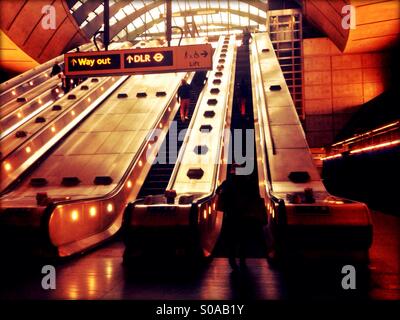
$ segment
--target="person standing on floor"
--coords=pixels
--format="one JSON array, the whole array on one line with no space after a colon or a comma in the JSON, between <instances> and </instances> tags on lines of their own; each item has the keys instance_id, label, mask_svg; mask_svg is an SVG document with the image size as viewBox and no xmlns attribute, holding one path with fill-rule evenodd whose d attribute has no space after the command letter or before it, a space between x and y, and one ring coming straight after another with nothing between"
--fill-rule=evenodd
<instances>
[{"instance_id":1,"label":"person standing on floor","mask_svg":"<svg viewBox=\"0 0 400 320\"><path fill-rule=\"evenodd\" d=\"M189 119L188 115L191 96L191 86L187 83L185 79L182 79L180 87L179 86L177 94L177 98L178 104L180 101L180 111L181 121L184 122Z\"/></svg>"},{"instance_id":2,"label":"person standing on floor","mask_svg":"<svg viewBox=\"0 0 400 320\"><path fill-rule=\"evenodd\" d=\"M229 264L234 271L238 270L238 266L236 260L237 253L239 253L240 263L241 267L245 266L245 261L246 255L245 251L246 239L247 234L243 224L249 202L246 190L248 188L247 183L247 177L242 175L237 174L236 169L241 166L233 162L230 169L230 173L227 178L217 189L217 193L222 203L224 214L224 225L227 237L227 244Z\"/></svg>"}]
</instances>

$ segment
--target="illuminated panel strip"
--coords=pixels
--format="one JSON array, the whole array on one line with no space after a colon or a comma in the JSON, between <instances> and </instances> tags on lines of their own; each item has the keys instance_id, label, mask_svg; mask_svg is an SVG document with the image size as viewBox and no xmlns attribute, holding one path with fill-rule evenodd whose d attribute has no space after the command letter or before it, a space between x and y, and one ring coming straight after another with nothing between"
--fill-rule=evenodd
<instances>
[{"instance_id":1,"label":"illuminated panel strip","mask_svg":"<svg viewBox=\"0 0 400 320\"><path fill-rule=\"evenodd\" d=\"M395 145L400 144L400 139L398 140L397 140L385 143L380 144L367 147L363 148L357 149L350 151L351 154L358 153L366 152L367 151L379 149Z\"/></svg>"},{"instance_id":2,"label":"illuminated panel strip","mask_svg":"<svg viewBox=\"0 0 400 320\"><path fill-rule=\"evenodd\" d=\"M360 134L350 138L336 143L332 145L332 147L337 146L343 144L345 144L349 142L365 136L369 136L371 133L375 133L382 130L393 127L400 124L400 121L396 121L396 122L383 126L367 132Z\"/></svg>"},{"instance_id":3,"label":"illuminated panel strip","mask_svg":"<svg viewBox=\"0 0 400 320\"><path fill-rule=\"evenodd\" d=\"M55 101L51 100L49 101L33 112L24 117L23 119L16 123L12 126L0 134L0 139L2 139L7 136L19 127L34 117L45 109Z\"/></svg>"},{"instance_id":4,"label":"illuminated panel strip","mask_svg":"<svg viewBox=\"0 0 400 320\"><path fill-rule=\"evenodd\" d=\"M396 145L400 144L400 139L398 140L396 140L380 144L376 145L374 145L350 151L350 154L362 153L365 152L379 149ZM342 157L342 154L334 154L336 155L327 156L329 157L319 158L323 161L332 159Z\"/></svg>"},{"instance_id":5,"label":"illuminated panel strip","mask_svg":"<svg viewBox=\"0 0 400 320\"><path fill-rule=\"evenodd\" d=\"M325 157L322 157L319 159L323 161L333 159L335 158L339 158L342 157L342 154L338 154L334 155Z\"/></svg>"}]
</instances>

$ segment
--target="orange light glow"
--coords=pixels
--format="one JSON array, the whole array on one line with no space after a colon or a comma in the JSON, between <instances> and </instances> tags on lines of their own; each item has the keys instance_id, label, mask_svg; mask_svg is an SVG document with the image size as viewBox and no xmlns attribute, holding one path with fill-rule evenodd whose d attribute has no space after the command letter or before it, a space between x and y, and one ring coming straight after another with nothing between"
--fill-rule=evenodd
<instances>
[{"instance_id":1,"label":"orange light glow","mask_svg":"<svg viewBox=\"0 0 400 320\"><path fill-rule=\"evenodd\" d=\"M13 95L14 95L15 97L16 93L13 89L12 94Z\"/></svg>"},{"instance_id":2,"label":"orange light glow","mask_svg":"<svg viewBox=\"0 0 400 320\"><path fill-rule=\"evenodd\" d=\"M73 116L75 116L75 111L73 109L71 112L72 117Z\"/></svg>"},{"instance_id":3,"label":"orange light glow","mask_svg":"<svg viewBox=\"0 0 400 320\"><path fill-rule=\"evenodd\" d=\"M335 155L329 156L322 158L319 159L323 161L327 160L341 157L343 156L341 154L337 154Z\"/></svg>"},{"instance_id":4,"label":"orange light glow","mask_svg":"<svg viewBox=\"0 0 400 320\"><path fill-rule=\"evenodd\" d=\"M107 206L107 212L111 213L112 211L113 213L114 208L112 203L108 203Z\"/></svg>"},{"instance_id":5,"label":"orange light glow","mask_svg":"<svg viewBox=\"0 0 400 320\"><path fill-rule=\"evenodd\" d=\"M18 118L22 118L22 114L19 112L18 111L17 116Z\"/></svg>"},{"instance_id":6,"label":"orange light glow","mask_svg":"<svg viewBox=\"0 0 400 320\"><path fill-rule=\"evenodd\" d=\"M369 146L364 148L357 149L350 151L351 154L364 152L372 150L374 150L390 146L395 145L400 143L400 140L396 140L394 141L393 141L376 145Z\"/></svg>"},{"instance_id":7,"label":"orange light glow","mask_svg":"<svg viewBox=\"0 0 400 320\"><path fill-rule=\"evenodd\" d=\"M30 81L29 83L32 87L33 85L33 81Z\"/></svg>"},{"instance_id":8,"label":"orange light glow","mask_svg":"<svg viewBox=\"0 0 400 320\"><path fill-rule=\"evenodd\" d=\"M400 121L396 121L396 122L391 123L375 129L361 134L359 134L347 139L336 143L332 145L333 147L336 146L349 143L349 142L357 139L360 138L369 136L371 133L375 133L379 131L381 131L388 128L393 127L400 124Z\"/></svg>"},{"instance_id":9,"label":"orange light glow","mask_svg":"<svg viewBox=\"0 0 400 320\"><path fill-rule=\"evenodd\" d=\"M212 209L210 205L208 208L208 214L211 215L212 210L210 209Z\"/></svg>"},{"instance_id":10,"label":"orange light glow","mask_svg":"<svg viewBox=\"0 0 400 320\"><path fill-rule=\"evenodd\" d=\"M31 152L31 147L29 146L28 145L25 149L26 152L29 153Z\"/></svg>"},{"instance_id":11,"label":"orange light glow","mask_svg":"<svg viewBox=\"0 0 400 320\"><path fill-rule=\"evenodd\" d=\"M92 206L91 208L90 206L89 213L91 217L95 217L97 215L97 211L95 207Z\"/></svg>"},{"instance_id":12,"label":"orange light glow","mask_svg":"<svg viewBox=\"0 0 400 320\"><path fill-rule=\"evenodd\" d=\"M40 99L38 99L38 103L41 104L42 104L42 100Z\"/></svg>"},{"instance_id":13,"label":"orange light glow","mask_svg":"<svg viewBox=\"0 0 400 320\"><path fill-rule=\"evenodd\" d=\"M56 93L59 93L59 89L57 87L55 90Z\"/></svg>"},{"instance_id":14,"label":"orange light glow","mask_svg":"<svg viewBox=\"0 0 400 320\"><path fill-rule=\"evenodd\" d=\"M171 108L169 106L168 109L169 113L171 110Z\"/></svg>"},{"instance_id":15,"label":"orange light glow","mask_svg":"<svg viewBox=\"0 0 400 320\"><path fill-rule=\"evenodd\" d=\"M160 128L163 128L163 126L161 122L159 125Z\"/></svg>"},{"instance_id":16,"label":"orange light glow","mask_svg":"<svg viewBox=\"0 0 400 320\"><path fill-rule=\"evenodd\" d=\"M10 171L12 168L10 163L6 162L4 165L4 167L6 171Z\"/></svg>"},{"instance_id":17,"label":"orange light glow","mask_svg":"<svg viewBox=\"0 0 400 320\"><path fill-rule=\"evenodd\" d=\"M133 187L132 186L132 182L129 180L128 179L127 186L129 188Z\"/></svg>"},{"instance_id":18,"label":"orange light glow","mask_svg":"<svg viewBox=\"0 0 400 320\"><path fill-rule=\"evenodd\" d=\"M77 210L73 210L71 214L71 220L73 221L77 221L79 217L78 211Z\"/></svg>"},{"instance_id":19,"label":"orange light glow","mask_svg":"<svg viewBox=\"0 0 400 320\"><path fill-rule=\"evenodd\" d=\"M51 130L53 133L56 132L56 128L54 127L55 126L51 127Z\"/></svg>"},{"instance_id":20,"label":"orange light glow","mask_svg":"<svg viewBox=\"0 0 400 320\"><path fill-rule=\"evenodd\" d=\"M86 100L89 102L91 102L91 98L90 97Z\"/></svg>"},{"instance_id":21,"label":"orange light glow","mask_svg":"<svg viewBox=\"0 0 400 320\"><path fill-rule=\"evenodd\" d=\"M208 210L204 209L203 214L203 218L206 219L207 219L207 211Z\"/></svg>"},{"instance_id":22,"label":"orange light glow","mask_svg":"<svg viewBox=\"0 0 400 320\"><path fill-rule=\"evenodd\" d=\"M104 87L101 87L101 91L104 91Z\"/></svg>"},{"instance_id":23,"label":"orange light glow","mask_svg":"<svg viewBox=\"0 0 400 320\"><path fill-rule=\"evenodd\" d=\"M141 160L140 159L138 164L140 168L141 167L142 167L143 164Z\"/></svg>"}]
</instances>

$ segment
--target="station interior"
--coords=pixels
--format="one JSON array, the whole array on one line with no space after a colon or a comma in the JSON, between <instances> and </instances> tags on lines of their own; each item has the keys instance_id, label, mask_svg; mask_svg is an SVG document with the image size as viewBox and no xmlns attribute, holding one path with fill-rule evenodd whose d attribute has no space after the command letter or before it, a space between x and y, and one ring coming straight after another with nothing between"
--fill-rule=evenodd
<instances>
[{"instance_id":1,"label":"station interior","mask_svg":"<svg viewBox=\"0 0 400 320\"><path fill-rule=\"evenodd\" d=\"M399 0L165 0L0 0L0 171L0 300L9 300L325 300L400 300L400 206L398 201L400 174L400 70L399 66L400 8ZM182 94L185 84L190 89L188 98ZM349 275L356 274L356 286ZM55 278L45 278L54 272Z\"/></svg>"}]
</instances>

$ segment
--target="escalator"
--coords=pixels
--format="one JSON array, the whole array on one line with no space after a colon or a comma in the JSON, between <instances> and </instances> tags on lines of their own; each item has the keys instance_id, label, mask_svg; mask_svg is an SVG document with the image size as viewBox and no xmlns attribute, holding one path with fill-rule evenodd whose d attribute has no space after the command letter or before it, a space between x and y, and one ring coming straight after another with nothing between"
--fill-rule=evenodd
<instances>
[{"instance_id":1,"label":"escalator","mask_svg":"<svg viewBox=\"0 0 400 320\"><path fill-rule=\"evenodd\" d=\"M167 186L176 162L179 151L182 145L183 141L178 139L180 134L183 130L187 129L193 114L199 96L204 86L205 78L205 72L197 72L193 78L191 85L192 86L191 101L189 107L189 120L182 122L180 118L180 112L178 111L170 125L171 126L166 137L163 142L155 160L145 181L139 193L138 198L143 198L150 195L156 195L163 194Z\"/></svg>"},{"instance_id":2,"label":"escalator","mask_svg":"<svg viewBox=\"0 0 400 320\"><path fill-rule=\"evenodd\" d=\"M254 130L254 118L253 111L252 87L250 71L249 46L239 46L237 52L236 68L235 77L235 85L234 102L232 110L231 131L231 141L230 150L234 150L238 143L242 145L242 152L246 157L246 161L251 161L251 164L247 163L246 165L254 168L251 173L249 186L254 194L258 194L258 180L257 165L255 162L255 156L256 152L254 147L252 155L249 154L249 150L245 149L247 139L251 138L253 141L250 145L255 145L254 140L254 131L250 136L246 135L246 130ZM260 225L259 228L253 228L257 230L241 231L246 233L247 240L246 253L246 257L259 258L266 257L266 250L264 236ZM228 236L225 223L223 225L221 234L214 253L218 257L227 257L229 248L228 240ZM247 93L245 112L242 116L240 101L241 89L241 82L244 81L245 86L242 90ZM233 154L229 160L229 164L236 163L240 163L239 159L235 159ZM235 130L241 130L241 135L234 135ZM232 174L229 166L227 175L228 177Z\"/></svg>"},{"instance_id":3,"label":"escalator","mask_svg":"<svg viewBox=\"0 0 400 320\"><path fill-rule=\"evenodd\" d=\"M228 158L227 146L229 145L229 136L225 135L230 126L234 87L234 76L236 57L236 45L235 36L220 37L213 56L213 69L207 72L207 80L203 87L204 75L196 75L192 84L196 93L201 92L197 98L196 107L191 106L192 116L186 131L175 133L174 122L170 128L170 136L165 143L163 152L170 152L169 160L176 163L170 167L157 163L145 182L146 188L140 192L141 197L128 205L124 215L123 230L123 237L125 245L124 262L133 262L136 258L149 253L154 256L155 254L203 258L210 257L220 233L222 222L222 212L216 210L216 189L220 181L225 181ZM184 141L177 146L181 150L168 150L168 143L173 143L177 133L181 140L185 134ZM160 144L164 142L164 136L160 140ZM178 129L184 129L183 123ZM170 191L165 195L164 189ZM144 198L145 194L153 194ZM174 157L178 153L176 162Z\"/></svg>"}]
</instances>

